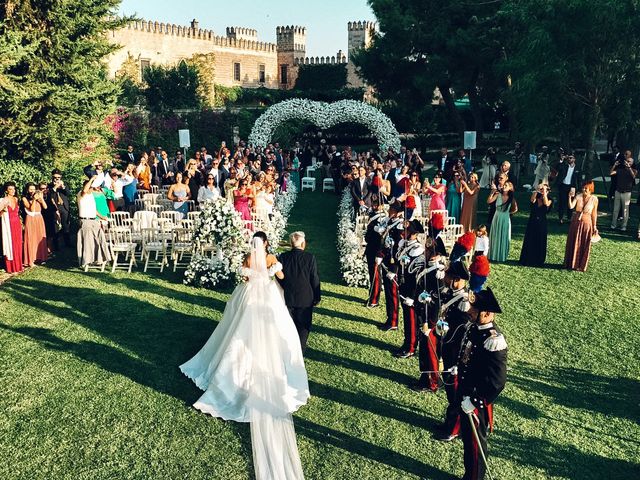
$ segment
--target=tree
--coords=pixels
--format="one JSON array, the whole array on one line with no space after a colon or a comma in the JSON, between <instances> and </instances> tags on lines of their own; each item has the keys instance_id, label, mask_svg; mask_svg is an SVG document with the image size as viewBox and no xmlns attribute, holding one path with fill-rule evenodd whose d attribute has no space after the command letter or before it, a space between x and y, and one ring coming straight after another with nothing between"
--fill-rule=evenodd
<instances>
[{"instance_id":1,"label":"tree","mask_svg":"<svg viewBox=\"0 0 640 480\"><path fill-rule=\"evenodd\" d=\"M114 19L113 15L120 2L116 0L77 0L57 1L31 0L22 2L6 1L0 5L0 154L4 158L19 159L41 164L66 157L72 152L81 152L85 146L101 144L100 138L108 134L104 124L105 117L114 110L119 86L107 78L104 58L116 48L108 42L107 32L120 27L127 19Z\"/></svg>"},{"instance_id":2,"label":"tree","mask_svg":"<svg viewBox=\"0 0 640 480\"><path fill-rule=\"evenodd\" d=\"M146 85L144 92L148 109L153 112L166 112L178 109L198 109L203 106L204 100L200 95L200 78L197 67L182 60L175 66L151 66L144 71L143 78Z\"/></svg>"},{"instance_id":3,"label":"tree","mask_svg":"<svg viewBox=\"0 0 640 480\"><path fill-rule=\"evenodd\" d=\"M507 65L513 79L513 100L520 125L533 136L557 132L563 123L574 124L581 131L587 155L585 170L588 179L591 175L596 134L603 125L604 114L609 111L609 118L614 120L617 115L610 112L624 112L640 86L638 55L640 48L640 38L637 27L638 0L510 0L502 11L513 34L507 39Z\"/></svg>"},{"instance_id":4,"label":"tree","mask_svg":"<svg viewBox=\"0 0 640 480\"><path fill-rule=\"evenodd\" d=\"M500 47L497 16L502 1L472 3L461 0L442 2L434 0L368 0L379 22L380 33L374 36L372 46L359 52L356 56L355 61L367 82L375 88L379 100L390 100L406 106L409 115L417 110L417 106L431 104L435 87L439 90L453 124L461 137L466 127L455 105L455 99L468 94L474 120L474 127L481 135L484 124L481 111L487 106L493 106L498 101L500 84L494 72L495 66L500 59Z\"/></svg>"}]
</instances>

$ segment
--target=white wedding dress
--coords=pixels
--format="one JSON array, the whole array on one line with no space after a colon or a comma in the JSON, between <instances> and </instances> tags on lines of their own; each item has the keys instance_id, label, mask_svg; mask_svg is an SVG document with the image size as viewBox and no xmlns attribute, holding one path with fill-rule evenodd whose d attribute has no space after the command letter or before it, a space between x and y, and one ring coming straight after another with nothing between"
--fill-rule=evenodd
<instances>
[{"instance_id":1,"label":"white wedding dress","mask_svg":"<svg viewBox=\"0 0 640 480\"><path fill-rule=\"evenodd\" d=\"M282 288L269 275L282 266L278 263L267 272L264 246L260 238L254 238L249 268L243 269L243 274L249 279L234 290L225 308L222 320L204 346L191 360L180 366L181 371L205 392L194 405L199 411L228 420L250 423L255 472L257 480L298 480L304 478L299 457L291 413L306 403L309 397L308 381L297 331L285 305Z\"/></svg>"}]
</instances>

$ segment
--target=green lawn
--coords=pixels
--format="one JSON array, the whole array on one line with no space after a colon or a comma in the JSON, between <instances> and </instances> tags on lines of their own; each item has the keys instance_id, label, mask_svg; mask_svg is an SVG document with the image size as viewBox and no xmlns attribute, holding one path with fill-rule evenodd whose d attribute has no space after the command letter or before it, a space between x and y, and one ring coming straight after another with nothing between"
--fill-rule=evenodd
<instances>
[{"instance_id":1,"label":"green lawn","mask_svg":"<svg viewBox=\"0 0 640 480\"><path fill-rule=\"evenodd\" d=\"M253 477L249 426L229 423L203 415L190 407L200 393L176 368L199 349L219 321L228 293L198 290L181 285L180 276L169 273L82 273L66 258L29 271L0 286L0 412L0 479L244 479ZM548 269L516 267L528 211L515 216L511 261L494 267L488 283L501 299L504 312L498 320L507 337L510 351L508 384L496 405L496 431L490 438L491 463L497 479L624 479L640 477L640 367L640 336L637 329L640 243L603 231L605 239L594 247L587 274L560 270L567 226L551 225ZM443 391L435 395L416 394L405 386L417 377L417 359L397 360L389 353L401 344L401 332L382 333L374 326L383 319L383 309L369 310L362 306L367 292L342 285L335 255L336 197L330 194L301 193L288 228L306 230L310 249L318 257L324 297L316 313L306 361L313 398L294 416L304 471L307 479L447 479L462 475L462 443L444 444L431 440L431 429L441 420L446 401Z\"/></svg>"}]
</instances>

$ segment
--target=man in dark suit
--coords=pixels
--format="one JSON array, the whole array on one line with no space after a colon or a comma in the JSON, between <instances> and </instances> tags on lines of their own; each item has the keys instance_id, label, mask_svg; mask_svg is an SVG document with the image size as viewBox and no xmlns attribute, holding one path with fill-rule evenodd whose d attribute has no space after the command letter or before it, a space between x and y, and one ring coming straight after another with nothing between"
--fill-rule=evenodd
<instances>
[{"instance_id":1,"label":"man in dark suit","mask_svg":"<svg viewBox=\"0 0 640 480\"><path fill-rule=\"evenodd\" d=\"M47 208L56 213L47 217L53 221L53 225L49 225L49 230L55 232L56 229L55 224L56 220L60 222L60 231L53 235L52 243L55 251L59 250L59 236L63 236L65 247L71 246L70 231L70 212L69 191L64 182L62 176L62 172L55 168L52 172L52 180L48 187L49 194L47 198Z\"/></svg>"},{"instance_id":2,"label":"man in dark suit","mask_svg":"<svg viewBox=\"0 0 640 480\"><path fill-rule=\"evenodd\" d=\"M303 353L305 352L307 340L311 327L313 306L317 305L321 300L320 285L315 256L304 251L306 246L305 236L304 232L295 232L290 235L291 250L280 255L279 259L283 268L284 279L279 280L284 290L285 302L298 332Z\"/></svg>"},{"instance_id":3,"label":"man in dark suit","mask_svg":"<svg viewBox=\"0 0 640 480\"><path fill-rule=\"evenodd\" d=\"M215 179L215 184L218 188L222 196L225 196L224 187L224 183L229 177L229 172L225 168L220 165L220 159L214 157L212 160L212 164L211 168L208 173L209 175L213 175Z\"/></svg>"},{"instance_id":4,"label":"man in dark suit","mask_svg":"<svg viewBox=\"0 0 640 480\"><path fill-rule=\"evenodd\" d=\"M350 186L350 193L352 198L353 206L357 213L362 206L369 207L370 205L370 199L369 182L366 173L366 169L363 167L359 167L358 172L358 177L354 179Z\"/></svg>"},{"instance_id":5,"label":"man in dark suit","mask_svg":"<svg viewBox=\"0 0 640 480\"><path fill-rule=\"evenodd\" d=\"M567 161L562 163L558 169L558 174L556 178L556 183L558 194L558 211L560 223L564 223L564 214L566 213L568 221L571 217L571 210L569 207L568 202L569 194L572 188L577 192L579 188L581 179L581 172L577 169L575 156L572 154L567 157Z\"/></svg>"},{"instance_id":6,"label":"man in dark suit","mask_svg":"<svg viewBox=\"0 0 640 480\"><path fill-rule=\"evenodd\" d=\"M158 166L158 173L161 180L162 185L169 185L173 183L173 179L175 174L174 165L169 161L168 156L166 151L161 151L161 158L160 162Z\"/></svg>"},{"instance_id":7,"label":"man in dark suit","mask_svg":"<svg viewBox=\"0 0 640 480\"><path fill-rule=\"evenodd\" d=\"M121 156L121 160L125 163L135 163L138 156L134 151L133 145L129 145L127 148L126 152L124 152Z\"/></svg>"}]
</instances>

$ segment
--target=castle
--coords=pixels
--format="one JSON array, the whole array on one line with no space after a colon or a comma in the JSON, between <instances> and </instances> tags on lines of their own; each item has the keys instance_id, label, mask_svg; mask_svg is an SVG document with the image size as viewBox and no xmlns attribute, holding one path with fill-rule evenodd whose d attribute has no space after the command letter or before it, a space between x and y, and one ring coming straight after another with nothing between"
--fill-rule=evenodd
<instances>
[{"instance_id":1,"label":"castle","mask_svg":"<svg viewBox=\"0 0 640 480\"><path fill-rule=\"evenodd\" d=\"M200 28L198 21L194 19L189 27L148 21L135 21L118 30L110 32L110 41L122 47L108 58L108 69L110 77L116 77L126 62L136 61L138 78L142 77L142 71L150 65L174 65L197 54L214 54L214 83L228 87L237 86L251 88L290 89L294 87L300 65L346 64L348 87L364 87L363 83L357 74L355 65L351 61L351 56L354 51L369 45L376 27L375 22L361 21L348 23L348 50L347 55L340 50L335 55L324 57L306 57L306 28L298 26L282 26L276 28L276 43L260 42L256 30L242 27L226 27L226 36L218 36L213 31Z\"/></svg>"}]
</instances>

